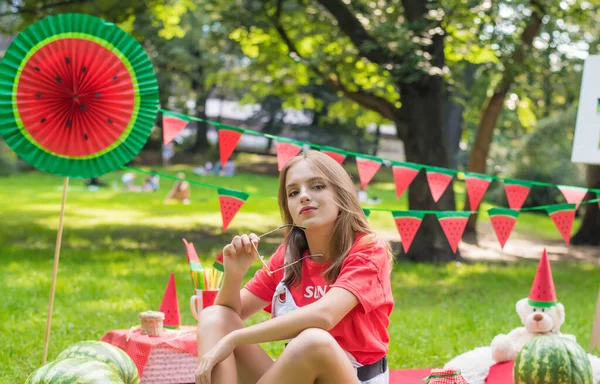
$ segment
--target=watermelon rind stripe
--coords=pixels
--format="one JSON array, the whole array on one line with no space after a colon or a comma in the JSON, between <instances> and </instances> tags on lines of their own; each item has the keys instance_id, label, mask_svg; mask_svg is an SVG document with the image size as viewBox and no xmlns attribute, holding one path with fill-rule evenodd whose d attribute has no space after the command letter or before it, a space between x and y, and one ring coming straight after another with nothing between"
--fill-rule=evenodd
<instances>
[{"instance_id":1,"label":"watermelon rind stripe","mask_svg":"<svg viewBox=\"0 0 600 384\"><path fill-rule=\"evenodd\" d=\"M336 153L346 156L349 154L347 152L341 149L327 146L321 146L318 148L322 151L332 152Z\"/></svg>"},{"instance_id":2,"label":"watermelon rind stripe","mask_svg":"<svg viewBox=\"0 0 600 384\"><path fill-rule=\"evenodd\" d=\"M365 160L370 160L378 163L382 163L382 159L380 158L364 154L359 154L361 155L355 155L355 157L358 161L358 159Z\"/></svg>"},{"instance_id":3,"label":"watermelon rind stripe","mask_svg":"<svg viewBox=\"0 0 600 384\"><path fill-rule=\"evenodd\" d=\"M399 218L412 218L421 220L425 217L425 213L417 211L393 211L391 212L392 214L394 219Z\"/></svg>"},{"instance_id":4,"label":"watermelon rind stripe","mask_svg":"<svg viewBox=\"0 0 600 384\"><path fill-rule=\"evenodd\" d=\"M418 171L419 171L424 167L418 164L415 164L399 162L392 162L392 166L395 167L402 167L412 169Z\"/></svg>"},{"instance_id":5,"label":"watermelon rind stripe","mask_svg":"<svg viewBox=\"0 0 600 384\"><path fill-rule=\"evenodd\" d=\"M553 306L557 304L557 302L553 301L552 302L542 301L537 301L529 299L528 300L529 305L533 306L534 307L541 307L548 308Z\"/></svg>"},{"instance_id":6,"label":"watermelon rind stripe","mask_svg":"<svg viewBox=\"0 0 600 384\"><path fill-rule=\"evenodd\" d=\"M438 218L439 219L444 219L463 218L469 218L471 214L470 212L466 211L443 211L441 212L435 212L435 214Z\"/></svg>"},{"instance_id":7,"label":"watermelon rind stripe","mask_svg":"<svg viewBox=\"0 0 600 384\"><path fill-rule=\"evenodd\" d=\"M171 117L179 119L187 122L191 121L191 119L190 117L186 115L173 112L169 111L162 111L163 118L164 117Z\"/></svg>"},{"instance_id":8,"label":"watermelon rind stripe","mask_svg":"<svg viewBox=\"0 0 600 384\"><path fill-rule=\"evenodd\" d=\"M464 174L465 178L482 179L482 180L491 181L493 180L493 177L489 175L482 174L476 173L464 172Z\"/></svg>"},{"instance_id":9,"label":"watermelon rind stripe","mask_svg":"<svg viewBox=\"0 0 600 384\"><path fill-rule=\"evenodd\" d=\"M218 131L233 131L241 133L244 133L245 131L244 129L235 127L227 126L229 127L219 127L221 126L217 127Z\"/></svg>"},{"instance_id":10,"label":"watermelon rind stripe","mask_svg":"<svg viewBox=\"0 0 600 384\"><path fill-rule=\"evenodd\" d=\"M546 208L546 210L549 215L562 211L572 211L576 208L576 204L570 204L565 203L561 204L556 204Z\"/></svg>"},{"instance_id":11,"label":"watermelon rind stripe","mask_svg":"<svg viewBox=\"0 0 600 384\"><path fill-rule=\"evenodd\" d=\"M458 171L447 169L435 167L427 166L425 166L427 173L437 173L442 174L453 177L458 173Z\"/></svg>"},{"instance_id":12,"label":"watermelon rind stripe","mask_svg":"<svg viewBox=\"0 0 600 384\"><path fill-rule=\"evenodd\" d=\"M523 180L511 179L504 179L503 181L505 185L519 185L531 188L532 184L533 185L531 182Z\"/></svg>"},{"instance_id":13,"label":"watermelon rind stripe","mask_svg":"<svg viewBox=\"0 0 600 384\"><path fill-rule=\"evenodd\" d=\"M222 188L218 188L218 194L221 196L227 196L235 198L242 201L246 201L249 196L247 193L240 191Z\"/></svg>"},{"instance_id":14,"label":"watermelon rind stripe","mask_svg":"<svg viewBox=\"0 0 600 384\"><path fill-rule=\"evenodd\" d=\"M506 208L493 208L489 210L488 211L488 215L491 217L496 217L505 216L517 219L519 215L518 211Z\"/></svg>"}]
</instances>

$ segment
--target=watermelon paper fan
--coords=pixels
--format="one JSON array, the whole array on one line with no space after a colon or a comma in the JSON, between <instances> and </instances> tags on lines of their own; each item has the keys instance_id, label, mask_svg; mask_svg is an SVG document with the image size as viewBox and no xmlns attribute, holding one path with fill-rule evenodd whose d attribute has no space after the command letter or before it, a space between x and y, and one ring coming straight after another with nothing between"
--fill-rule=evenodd
<instances>
[{"instance_id":1,"label":"watermelon paper fan","mask_svg":"<svg viewBox=\"0 0 600 384\"><path fill-rule=\"evenodd\" d=\"M66 177L95 177L108 173L133 159L147 142L158 111L158 86L151 62L140 44L128 34L113 24L92 16L80 14L63 14L46 18L30 26L19 34L11 44L0 64L0 134L11 148L28 163L41 170Z\"/></svg>"}]
</instances>

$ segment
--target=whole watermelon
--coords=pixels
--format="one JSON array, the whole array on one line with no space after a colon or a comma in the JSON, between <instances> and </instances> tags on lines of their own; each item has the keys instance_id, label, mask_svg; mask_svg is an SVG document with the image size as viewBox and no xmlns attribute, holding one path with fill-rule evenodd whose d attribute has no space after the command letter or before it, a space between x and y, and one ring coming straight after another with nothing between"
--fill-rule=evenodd
<instances>
[{"instance_id":1,"label":"whole watermelon","mask_svg":"<svg viewBox=\"0 0 600 384\"><path fill-rule=\"evenodd\" d=\"M74 357L61 360L56 360L41 367L32 373L27 379L25 384L75 383L80 384L123 384L123 382L117 373L110 367L106 364L90 358L80 357Z\"/></svg>"},{"instance_id":2,"label":"whole watermelon","mask_svg":"<svg viewBox=\"0 0 600 384\"><path fill-rule=\"evenodd\" d=\"M584 350L575 342L560 336L541 336L535 338L524 346L516 358L513 370L514 384L593 384L593 376L591 364Z\"/></svg>"},{"instance_id":3,"label":"whole watermelon","mask_svg":"<svg viewBox=\"0 0 600 384\"><path fill-rule=\"evenodd\" d=\"M91 340L93 341L83 341L72 345L63 351L57 356L56 360L60 360L71 357L88 357L106 363L117 372L125 384L140 384L140 379L136 365L130 357L121 349L111 344L105 342Z\"/></svg>"}]
</instances>

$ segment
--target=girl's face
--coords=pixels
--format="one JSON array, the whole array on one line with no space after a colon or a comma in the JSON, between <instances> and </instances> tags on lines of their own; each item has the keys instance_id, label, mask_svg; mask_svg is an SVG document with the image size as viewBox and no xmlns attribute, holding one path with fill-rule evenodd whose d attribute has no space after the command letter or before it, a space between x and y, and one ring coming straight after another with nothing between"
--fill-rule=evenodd
<instances>
[{"instance_id":1,"label":"girl's face","mask_svg":"<svg viewBox=\"0 0 600 384\"><path fill-rule=\"evenodd\" d=\"M300 161L288 170L286 176L286 191L288 208L294 223L306 227L307 231L317 229L332 229L339 212L339 208L335 200L334 192L329 182L321 172L314 168L306 161Z\"/></svg>"}]
</instances>

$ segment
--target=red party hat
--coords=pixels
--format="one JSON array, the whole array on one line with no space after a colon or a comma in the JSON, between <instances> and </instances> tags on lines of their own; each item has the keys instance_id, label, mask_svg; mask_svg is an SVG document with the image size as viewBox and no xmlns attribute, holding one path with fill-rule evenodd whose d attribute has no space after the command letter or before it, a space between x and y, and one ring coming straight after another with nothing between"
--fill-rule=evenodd
<instances>
[{"instance_id":1,"label":"red party hat","mask_svg":"<svg viewBox=\"0 0 600 384\"><path fill-rule=\"evenodd\" d=\"M545 248L539 263L536 275L531 288L528 301L531 306L538 307L550 307L557 304L556 295L550 265L548 258L546 249Z\"/></svg>"}]
</instances>

